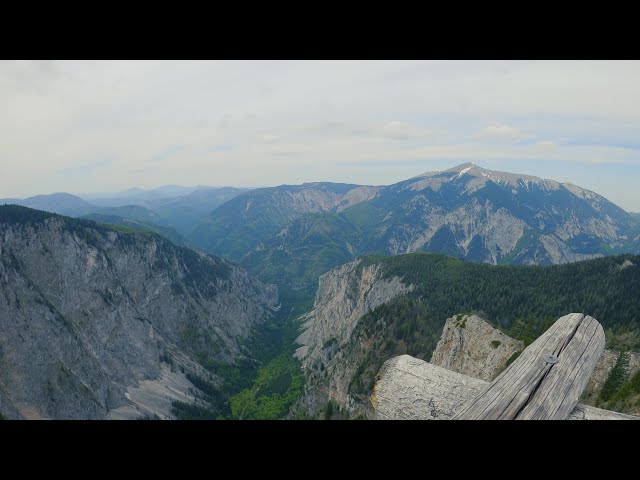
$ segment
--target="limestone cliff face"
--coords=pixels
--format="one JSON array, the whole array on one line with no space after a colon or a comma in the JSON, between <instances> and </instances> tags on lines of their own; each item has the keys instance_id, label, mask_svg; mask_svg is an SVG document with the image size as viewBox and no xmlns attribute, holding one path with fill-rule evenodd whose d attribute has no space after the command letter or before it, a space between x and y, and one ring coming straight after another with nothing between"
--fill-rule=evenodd
<instances>
[{"instance_id":1,"label":"limestone cliff face","mask_svg":"<svg viewBox=\"0 0 640 480\"><path fill-rule=\"evenodd\" d=\"M377 226L376 239L378 249L381 241L385 252L395 255L423 250L448 254L479 262L521 264L558 264L598 257L612 251L634 251L636 245L633 240L633 221L630 215L598 194L573 185L532 176L487 170L470 162L442 172L430 172L385 188L370 202L390 209L384 221Z\"/></svg>"},{"instance_id":2,"label":"limestone cliff face","mask_svg":"<svg viewBox=\"0 0 640 480\"><path fill-rule=\"evenodd\" d=\"M313 310L305 316L305 332L296 340L303 345L295 354L306 361L318 358L319 350L325 343L335 340L340 346L349 339L351 333L357 322L363 315L400 294L412 290L413 286L405 286L400 278L381 279L382 270L380 264L375 264L361 267L361 261L357 260L335 268L320 277Z\"/></svg>"},{"instance_id":3,"label":"limestone cliff face","mask_svg":"<svg viewBox=\"0 0 640 480\"><path fill-rule=\"evenodd\" d=\"M524 343L513 339L502 332L494 328L485 321L476 315L458 315L447 320L440 339L432 355L431 363L462 374L487 381L491 381L504 369L509 358L516 353L524 350Z\"/></svg>"},{"instance_id":4,"label":"limestone cliff face","mask_svg":"<svg viewBox=\"0 0 640 480\"><path fill-rule=\"evenodd\" d=\"M0 213L0 413L11 418L109 418L114 411L130 410L129 418L145 413L168 412L167 406L142 410L135 405L154 404L153 396L162 397L162 389L180 393L175 398L185 400L192 385L184 378L184 372L203 373L195 358L207 358L229 362L241 351L236 339L247 335L252 327L266 318L277 307L278 289L262 284L241 268L226 261L176 246L157 236L113 231L93 223L45 214L26 220L3 209ZM144 392L145 382L158 382ZM167 372L169 362L179 367Z\"/></svg>"},{"instance_id":5,"label":"limestone cliff face","mask_svg":"<svg viewBox=\"0 0 640 480\"><path fill-rule=\"evenodd\" d=\"M326 387L329 396L344 404L348 402L348 385L357 366L343 357L344 353L343 348L351 339L351 333L363 315L403 293L413 290L413 285L405 285L399 277L382 278L382 267L378 264L364 266L360 259L335 268L321 276L313 310L304 316L303 332L296 341L302 345L296 352L296 357L300 358L308 377L313 377L317 380L328 378ZM321 370L316 370L320 364Z\"/></svg>"}]
</instances>

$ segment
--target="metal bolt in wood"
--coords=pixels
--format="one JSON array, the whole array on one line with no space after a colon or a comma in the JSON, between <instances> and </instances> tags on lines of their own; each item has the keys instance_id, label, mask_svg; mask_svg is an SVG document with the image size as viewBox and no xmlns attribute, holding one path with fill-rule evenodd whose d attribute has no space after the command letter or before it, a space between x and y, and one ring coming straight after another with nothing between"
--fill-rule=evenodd
<instances>
[{"instance_id":1,"label":"metal bolt in wood","mask_svg":"<svg viewBox=\"0 0 640 480\"><path fill-rule=\"evenodd\" d=\"M545 355L544 357L544 361L549 364L556 364L559 362L559 358L556 356L551 354L549 355Z\"/></svg>"}]
</instances>

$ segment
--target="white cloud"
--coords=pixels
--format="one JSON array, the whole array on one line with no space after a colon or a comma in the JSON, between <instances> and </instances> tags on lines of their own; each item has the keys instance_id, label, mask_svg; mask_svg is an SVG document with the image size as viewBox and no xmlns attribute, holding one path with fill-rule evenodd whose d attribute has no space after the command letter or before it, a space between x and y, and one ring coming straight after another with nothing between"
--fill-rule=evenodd
<instances>
[{"instance_id":1,"label":"white cloud","mask_svg":"<svg viewBox=\"0 0 640 480\"><path fill-rule=\"evenodd\" d=\"M257 136L257 141L260 143L271 144L275 143L279 140L277 135L270 134L261 134Z\"/></svg>"},{"instance_id":2,"label":"white cloud","mask_svg":"<svg viewBox=\"0 0 640 480\"><path fill-rule=\"evenodd\" d=\"M549 140L545 140L537 143L535 145L536 150L540 152L542 154L548 154L555 153L558 149L558 145L554 142Z\"/></svg>"},{"instance_id":3,"label":"white cloud","mask_svg":"<svg viewBox=\"0 0 640 480\"><path fill-rule=\"evenodd\" d=\"M392 121L373 131L383 137L389 137L387 138L402 140L402 139L419 138L427 136L431 134L430 130L416 127L407 123L398 121Z\"/></svg>"},{"instance_id":4,"label":"white cloud","mask_svg":"<svg viewBox=\"0 0 640 480\"><path fill-rule=\"evenodd\" d=\"M484 128L473 137L477 139L484 139L498 141L511 141L509 142L518 141L527 138L531 138L532 134L527 134L514 127L506 125L491 125Z\"/></svg>"},{"instance_id":5,"label":"white cloud","mask_svg":"<svg viewBox=\"0 0 640 480\"><path fill-rule=\"evenodd\" d=\"M167 183L264 185L320 180L378 183L392 181L392 176L355 167L349 179L338 164L377 160L446 161L495 159L497 169L517 170L517 161L537 159L572 165L582 163L594 182L616 176L610 165L626 165L625 177L640 176L640 102L640 62L450 61L250 61L228 62L101 61L19 62L0 62L0 168L4 173L0 187L0 197L63 191L117 190L136 186L152 187ZM91 164L102 157L115 160L96 174L76 168L76 175L55 175L69 167ZM408 166L397 170L397 176L419 174Z\"/></svg>"},{"instance_id":6,"label":"white cloud","mask_svg":"<svg viewBox=\"0 0 640 480\"><path fill-rule=\"evenodd\" d=\"M303 133L318 136L324 138L331 138L350 137L364 139L377 139L404 140L425 138L443 134L445 130L439 130L417 126L409 123L395 120L379 124L373 124L369 122L364 122L358 123L339 120L331 120L318 124L314 124L300 129Z\"/></svg>"}]
</instances>

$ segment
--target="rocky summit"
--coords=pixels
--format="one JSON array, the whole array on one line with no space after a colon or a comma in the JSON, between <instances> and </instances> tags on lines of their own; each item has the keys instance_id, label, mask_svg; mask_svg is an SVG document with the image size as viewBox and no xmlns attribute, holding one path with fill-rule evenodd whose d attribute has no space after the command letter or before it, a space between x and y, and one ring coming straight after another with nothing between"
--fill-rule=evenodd
<instances>
[{"instance_id":1,"label":"rocky summit","mask_svg":"<svg viewBox=\"0 0 640 480\"><path fill-rule=\"evenodd\" d=\"M388 187L380 192L372 204L384 211L384 218L377 228L376 243L388 254L408 253L421 250L444 253L474 261L489 263L532 264L556 264L596 257L614 251L632 248L632 219L628 213L594 192L573 185L527 175L490 171L470 162L441 172L430 172Z\"/></svg>"}]
</instances>

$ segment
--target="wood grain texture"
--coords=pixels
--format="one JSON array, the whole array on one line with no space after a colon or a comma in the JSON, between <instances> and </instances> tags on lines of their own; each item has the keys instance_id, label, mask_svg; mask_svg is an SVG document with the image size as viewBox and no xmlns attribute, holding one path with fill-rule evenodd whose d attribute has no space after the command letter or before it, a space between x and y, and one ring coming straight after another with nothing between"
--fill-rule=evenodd
<instances>
[{"instance_id":1,"label":"wood grain texture","mask_svg":"<svg viewBox=\"0 0 640 480\"><path fill-rule=\"evenodd\" d=\"M604 350L605 340L604 332L600 324L593 318L579 313L573 313L560 318L540 337L522 352L516 361L504 371L487 387L485 391L472 400L455 415L453 419L566 419L577 405L579 397ZM545 362L544 355L555 355L560 359L555 365Z\"/></svg>"},{"instance_id":2,"label":"wood grain texture","mask_svg":"<svg viewBox=\"0 0 640 480\"><path fill-rule=\"evenodd\" d=\"M385 362L380 370L372 399L375 420L449 420L466 405L491 384L482 380L466 376L407 355L401 355ZM580 404L578 404L568 417L569 420L640 420L640 418Z\"/></svg>"},{"instance_id":3,"label":"wood grain texture","mask_svg":"<svg viewBox=\"0 0 640 480\"><path fill-rule=\"evenodd\" d=\"M393 358L384 363L379 373L379 379L374 388L372 403L375 409L375 419L424 419L437 420L450 419L469 401L485 390L488 383L482 380L454 372L407 355L403 355Z\"/></svg>"}]
</instances>

